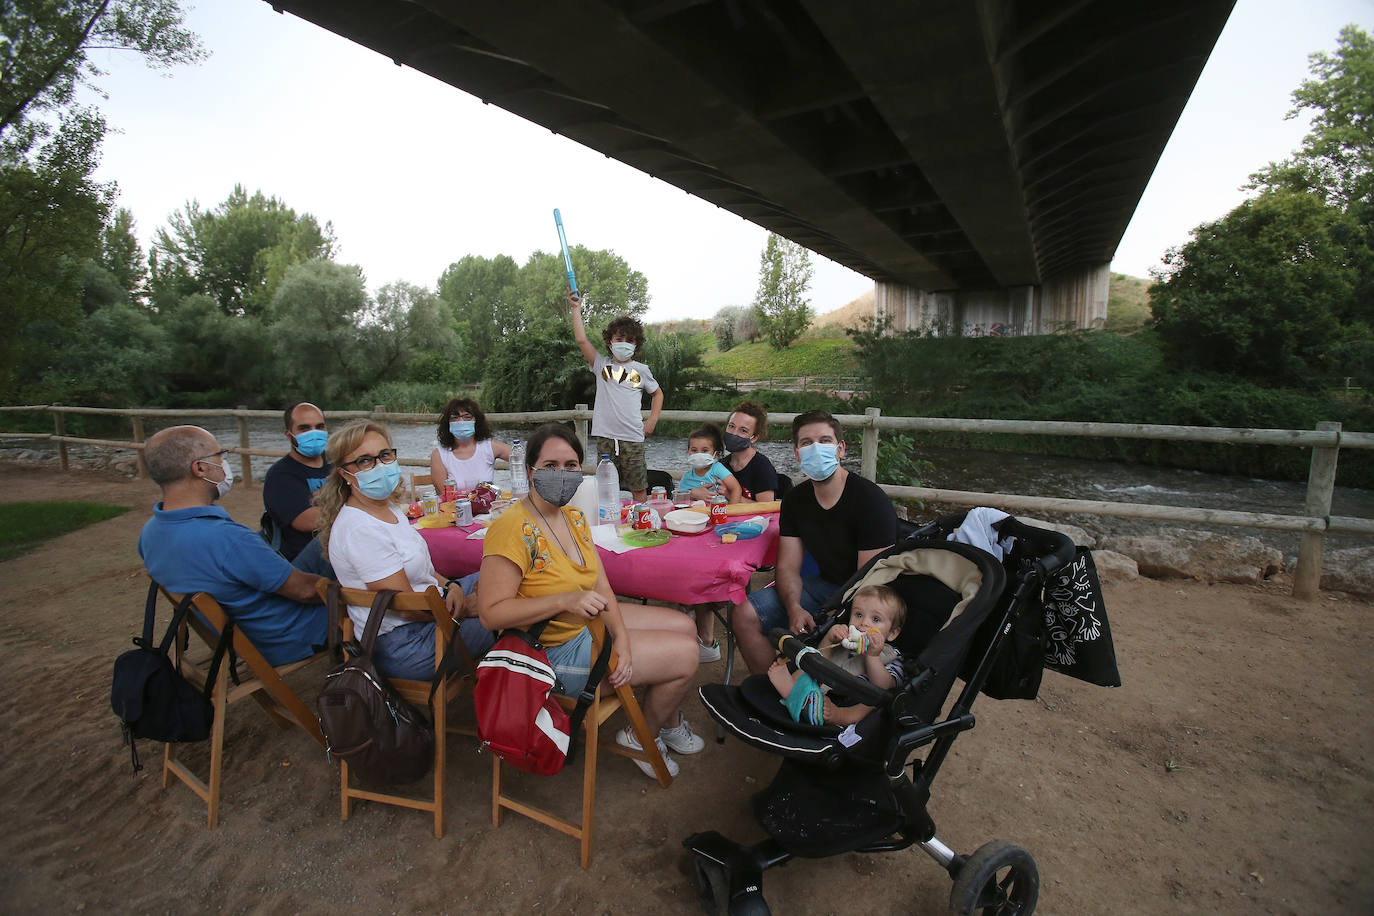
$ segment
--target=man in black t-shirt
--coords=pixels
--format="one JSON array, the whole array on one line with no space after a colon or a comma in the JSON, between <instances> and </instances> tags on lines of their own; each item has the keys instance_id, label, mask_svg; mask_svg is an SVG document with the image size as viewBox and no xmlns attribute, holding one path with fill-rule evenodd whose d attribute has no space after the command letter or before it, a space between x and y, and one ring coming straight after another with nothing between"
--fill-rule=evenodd
<instances>
[{"instance_id":1,"label":"man in black t-shirt","mask_svg":"<svg viewBox=\"0 0 1374 916\"><path fill-rule=\"evenodd\" d=\"M792 439L797 458L808 479L784 497L781 508L779 545L774 586L754 593L732 611L732 626L743 656L752 674L765 673L777 654L765 635L770 629L785 627L798 634L814 628L814 617L834 591L874 556L896 542L896 513L889 499L874 483L844 469L839 463L845 452L842 428L831 414L821 411L809 411L794 418ZM802 575L803 559L808 553L819 569L815 575Z\"/></svg>"},{"instance_id":2,"label":"man in black t-shirt","mask_svg":"<svg viewBox=\"0 0 1374 916\"><path fill-rule=\"evenodd\" d=\"M332 469L323 456L328 436L323 412L313 404L302 402L288 407L284 412L285 434L292 449L268 470L264 481L263 498L266 511L280 536L279 550L287 560L294 560L312 541L319 512L312 503L313 493L321 487Z\"/></svg>"}]
</instances>

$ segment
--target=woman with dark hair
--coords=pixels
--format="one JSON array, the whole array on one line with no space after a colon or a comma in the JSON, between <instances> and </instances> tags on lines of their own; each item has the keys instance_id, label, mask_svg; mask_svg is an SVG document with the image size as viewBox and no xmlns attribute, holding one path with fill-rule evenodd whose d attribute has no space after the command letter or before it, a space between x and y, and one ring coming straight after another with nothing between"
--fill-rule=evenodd
<instances>
[{"instance_id":1,"label":"woman with dark hair","mask_svg":"<svg viewBox=\"0 0 1374 916\"><path fill-rule=\"evenodd\" d=\"M513 505L487 529L480 575L479 612L483 625L491 629L524 628L548 620L539 638L557 675L556 691L574 697L585 687L591 669L591 636L585 622L601 616L618 655L618 665L606 675L612 687L628 684L645 687L641 707L651 733L655 733L670 774L676 776L680 767L666 753L667 747L681 754L695 754L705 746L678 711L699 664L693 624L684 615L666 608L636 605L619 606L599 560L588 523L582 512L569 504L582 480L583 447L568 427L552 423L541 426L530 439L524 471L530 479L529 495ZM628 727L615 736L619 745L638 749L640 745ZM651 765L635 760L643 772L654 777Z\"/></svg>"},{"instance_id":2,"label":"woman with dark hair","mask_svg":"<svg viewBox=\"0 0 1374 916\"><path fill-rule=\"evenodd\" d=\"M433 450L430 457L430 470L437 489L449 476L454 479L459 489L472 489L481 483L493 480L494 459L508 459L511 449L509 444L492 438L490 429L483 412L475 401L469 398L454 398L447 403L439 418L437 432L439 447Z\"/></svg>"},{"instance_id":3,"label":"woman with dark hair","mask_svg":"<svg viewBox=\"0 0 1374 916\"><path fill-rule=\"evenodd\" d=\"M726 465L741 485L746 500L765 502L781 497L778 473L769 459L755 448L757 442L767 438L767 411L759 404L746 400L738 405L727 418L723 439L725 448L729 454Z\"/></svg>"}]
</instances>

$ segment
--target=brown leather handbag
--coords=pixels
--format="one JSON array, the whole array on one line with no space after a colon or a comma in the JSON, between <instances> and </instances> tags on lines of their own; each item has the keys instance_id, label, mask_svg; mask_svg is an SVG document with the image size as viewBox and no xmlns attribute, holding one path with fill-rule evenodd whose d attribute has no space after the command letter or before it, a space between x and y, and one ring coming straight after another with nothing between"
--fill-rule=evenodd
<instances>
[{"instance_id":1,"label":"brown leather handbag","mask_svg":"<svg viewBox=\"0 0 1374 916\"><path fill-rule=\"evenodd\" d=\"M435 736L431 716L396 694L385 678L377 673L371 654L386 609L396 591L384 590L375 595L361 641L343 646L349 657L327 675L325 685L316 699L317 717L326 741L327 756L346 760L362 782L380 786L401 785L425 777L432 768ZM330 623L329 645L337 651L339 641L338 622L342 614L338 583L330 583L327 595ZM443 677L446 666L441 665L435 676L429 698Z\"/></svg>"}]
</instances>

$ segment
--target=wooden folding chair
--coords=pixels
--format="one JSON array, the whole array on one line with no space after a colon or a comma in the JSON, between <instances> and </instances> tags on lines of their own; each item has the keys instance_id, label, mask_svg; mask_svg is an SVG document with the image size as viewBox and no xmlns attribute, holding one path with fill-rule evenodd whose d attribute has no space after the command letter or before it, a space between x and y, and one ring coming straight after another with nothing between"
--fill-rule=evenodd
<instances>
[{"instance_id":1,"label":"wooden folding chair","mask_svg":"<svg viewBox=\"0 0 1374 916\"><path fill-rule=\"evenodd\" d=\"M430 474L411 474L410 497L412 502L418 501L417 491L420 486L431 485L435 485L434 477ZM440 488L436 486L436 492Z\"/></svg>"},{"instance_id":2,"label":"wooden folding chair","mask_svg":"<svg viewBox=\"0 0 1374 916\"><path fill-rule=\"evenodd\" d=\"M634 693L628 684L615 688L608 688L608 679L603 681L586 713L583 724L585 739L582 751L583 786L580 821L573 821L502 794L502 761L493 753L492 814L494 826L500 827L503 808L531 818L579 840L581 848L580 863L585 870L590 864L593 833L598 747L620 755L651 763L661 787L668 788L673 781L656 743L656 735L651 735ZM616 711L623 709L643 750L638 751L616 744L613 736L603 744L599 740L601 727ZM605 638L604 621L594 619L588 623L593 639L591 658L596 659ZM558 702L570 711L576 706L575 699L557 695ZM617 656L613 647L607 671L613 671L617 663Z\"/></svg>"},{"instance_id":3,"label":"wooden folding chair","mask_svg":"<svg viewBox=\"0 0 1374 916\"><path fill-rule=\"evenodd\" d=\"M217 827L222 776L223 745L228 706L249 696L281 727L299 726L320 745L324 746L324 739L315 716L282 677L326 656L323 651L300 661L273 667L240 628L234 627L231 648L251 676L231 685L230 664L221 664L211 693L214 710L208 779L203 780L177 757L178 743L166 743L164 750L163 788L169 787L173 777L180 779L207 804L209 829ZM188 614L175 642L174 663L189 682L204 689L208 664L193 663L187 656L188 630L193 630L213 653L219 639L219 633L229 622L228 615L213 597L202 592L192 596L195 613ZM175 607L183 597L160 589Z\"/></svg>"},{"instance_id":4,"label":"wooden folding chair","mask_svg":"<svg viewBox=\"0 0 1374 916\"><path fill-rule=\"evenodd\" d=\"M349 767L345 760L340 759L341 819L346 820L350 817L354 798L433 812L435 838L442 838L444 831L444 786L446 755L446 734L453 733L475 735L475 729L448 726L448 704L472 686L475 669L473 661L464 644L459 638L454 646L457 656L454 669L441 687L433 693L432 713L435 736L432 797L423 798L360 788L350 784ZM431 585L424 593L397 593L388 607L392 610L430 613L436 621L435 658L436 668L443 660L456 626L438 589ZM388 678L388 682L400 696L422 708L430 704L431 681ZM339 588L342 604L370 608L376 593L365 589ZM345 640L353 638L352 623L344 610L341 621ZM323 579L316 587L327 602L328 581Z\"/></svg>"}]
</instances>

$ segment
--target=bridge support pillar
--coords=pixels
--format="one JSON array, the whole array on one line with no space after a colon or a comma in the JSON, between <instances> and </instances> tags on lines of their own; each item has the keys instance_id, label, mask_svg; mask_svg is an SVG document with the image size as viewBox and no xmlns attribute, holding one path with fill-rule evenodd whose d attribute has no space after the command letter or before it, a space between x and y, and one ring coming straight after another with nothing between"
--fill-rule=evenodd
<instances>
[{"instance_id":1,"label":"bridge support pillar","mask_svg":"<svg viewBox=\"0 0 1374 916\"><path fill-rule=\"evenodd\" d=\"M978 289L926 290L895 283L875 282L874 317L880 321L886 319L891 332L917 331L936 336L1019 336L1100 327L1106 322L1110 272L1108 263L1060 274L1038 285L1023 285Z\"/></svg>"}]
</instances>

